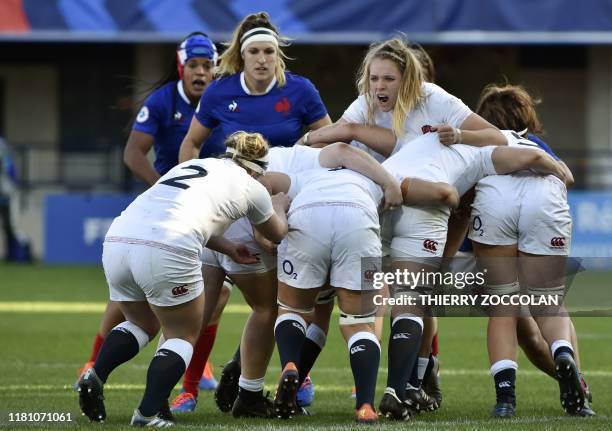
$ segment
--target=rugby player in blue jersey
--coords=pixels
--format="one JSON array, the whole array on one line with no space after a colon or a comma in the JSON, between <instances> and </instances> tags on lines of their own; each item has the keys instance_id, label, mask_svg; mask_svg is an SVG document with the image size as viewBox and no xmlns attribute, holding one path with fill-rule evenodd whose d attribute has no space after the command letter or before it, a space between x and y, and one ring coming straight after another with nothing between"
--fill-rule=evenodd
<instances>
[{"instance_id":1,"label":"rugby player in blue jersey","mask_svg":"<svg viewBox=\"0 0 612 431\"><path fill-rule=\"evenodd\" d=\"M155 85L145 100L134 121L124 152L124 161L133 174L148 185L152 185L163 175L178 163L178 154L181 143L187 131L200 97L213 78L217 57L216 45L203 33L195 32L187 36L177 47L176 58L173 62L171 71ZM96 335L89 360L78 372L79 376L93 366L105 337L115 326L125 320L116 302L110 301L103 316L99 331ZM226 151L220 131L215 130L209 141L209 145L200 156L205 157ZM196 389L199 381L202 388L214 389L217 384L208 365L201 380L198 378L195 383ZM230 293L225 289L219 300L219 312L223 309ZM155 160L152 166L146 156L152 147L155 153ZM210 325L216 331L216 323ZM217 316L213 322L219 322ZM213 331L209 331L209 339Z\"/></svg>"},{"instance_id":2,"label":"rugby player in blue jersey","mask_svg":"<svg viewBox=\"0 0 612 431\"><path fill-rule=\"evenodd\" d=\"M220 57L217 78L205 91L181 147L179 159L183 161L196 157L201 149L206 150L211 144L212 130L221 129L224 136L241 130L261 133L272 147L280 146L289 147L299 140L305 129L313 130L332 123L317 89L309 80L300 76L285 71L285 55L281 48L287 44L287 39L281 36L265 11L246 16L235 30L226 50ZM222 411L230 411L238 392L238 382L240 374L240 347L233 358L224 368L216 395L217 404ZM272 289L277 289L270 283L275 283L276 277L265 277L253 270L252 284L261 283ZM307 404L312 400L312 386L308 379L304 386ZM200 356L196 353L190 367L196 367L204 362L208 354ZM226 273L231 274L231 268L226 268ZM218 267L210 271L220 271Z\"/></svg>"}]
</instances>

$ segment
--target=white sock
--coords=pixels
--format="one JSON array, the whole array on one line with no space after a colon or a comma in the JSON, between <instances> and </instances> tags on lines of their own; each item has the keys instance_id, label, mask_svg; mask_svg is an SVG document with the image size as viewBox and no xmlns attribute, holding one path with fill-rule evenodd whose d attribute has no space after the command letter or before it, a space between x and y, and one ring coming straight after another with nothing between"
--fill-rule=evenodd
<instances>
[{"instance_id":1,"label":"white sock","mask_svg":"<svg viewBox=\"0 0 612 431\"><path fill-rule=\"evenodd\" d=\"M263 390L264 386L264 377L256 379L247 379L240 375L239 380L239 387L248 391L253 392L257 392Z\"/></svg>"},{"instance_id":2,"label":"white sock","mask_svg":"<svg viewBox=\"0 0 612 431\"><path fill-rule=\"evenodd\" d=\"M561 347L566 347L570 349L573 356L573 348L572 344L568 341L564 339L558 339L560 340L555 340L551 345L550 347L552 356L554 359L556 350Z\"/></svg>"},{"instance_id":3,"label":"white sock","mask_svg":"<svg viewBox=\"0 0 612 431\"><path fill-rule=\"evenodd\" d=\"M429 357L419 357L418 360L417 378L422 381L428 365L429 361Z\"/></svg>"},{"instance_id":4,"label":"white sock","mask_svg":"<svg viewBox=\"0 0 612 431\"><path fill-rule=\"evenodd\" d=\"M163 344L158 350L165 349L172 351L179 355L185 363L185 367L188 367L192 357L193 353L193 347L190 343L185 340L177 338L171 338L173 339L166 340Z\"/></svg>"},{"instance_id":5,"label":"white sock","mask_svg":"<svg viewBox=\"0 0 612 431\"><path fill-rule=\"evenodd\" d=\"M506 359L495 362L491 367L490 370L492 376L494 376L499 372L503 370L511 368L515 370L519 369L518 368L518 364L514 361Z\"/></svg>"}]
</instances>

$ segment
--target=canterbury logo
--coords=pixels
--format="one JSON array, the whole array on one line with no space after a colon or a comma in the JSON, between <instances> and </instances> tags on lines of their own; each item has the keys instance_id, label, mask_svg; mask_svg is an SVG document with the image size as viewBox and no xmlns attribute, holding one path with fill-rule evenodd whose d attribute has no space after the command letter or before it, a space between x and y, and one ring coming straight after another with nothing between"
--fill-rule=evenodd
<instances>
[{"instance_id":1,"label":"canterbury logo","mask_svg":"<svg viewBox=\"0 0 612 431\"><path fill-rule=\"evenodd\" d=\"M511 383L508 381L503 381L498 384L499 389L500 388L511 388Z\"/></svg>"},{"instance_id":2,"label":"canterbury logo","mask_svg":"<svg viewBox=\"0 0 612 431\"><path fill-rule=\"evenodd\" d=\"M373 281L374 279L374 275L378 272L375 270L365 270L364 273L364 279L368 281Z\"/></svg>"},{"instance_id":3,"label":"canterbury logo","mask_svg":"<svg viewBox=\"0 0 612 431\"><path fill-rule=\"evenodd\" d=\"M302 325L297 322L292 322L292 325L296 328L297 328L303 333L305 333L305 331Z\"/></svg>"},{"instance_id":4,"label":"canterbury logo","mask_svg":"<svg viewBox=\"0 0 612 431\"><path fill-rule=\"evenodd\" d=\"M565 238L563 237L553 237L550 242L552 248L565 248Z\"/></svg>"},{"instance_id":5,"label":"canterbury logo","mask_svg":"<svg viewBox=\"0 0 612 431\"><path fill-rule=\"evenodd\" d=\"M157 357L164 357L168 356L168 352L164 349L160 350L158 350L154 356Z\"/></svg>"},{"instance_id":6,"label":"canterbury logo","mask_svg":"<svg viewBox=\"0 0 612 431\"><path fill-rule=\"evenodd\" d=\"M354 354L363 351L365 351L365 346L363 345L359 345L352 347L350 350L350 354Z\"/></svg>"},{"instance_id":7,"label":"canterbury logo","mask_svg":"<svg viewBox=\"0 0 612 431\"><path fill-rule=\"evenodd\" d=\"M181 285L173 288L172 289L172 295L175 297L186 295L189 291L186 285Z\"/></svg>"},{"instance_id":8,"label":"canterbury logo","mask_svg":"<svg viewBox=\"0 0 612 431\"><path fill-rule=\"evenodd\" d=\"M406 333L398 333L393 335L392 339L410 339L410 334Z\"/></svg>"},{"instance_id":9,"label":"canterbury logo","mask_svg":"<svg viewBox=\"0 0 612 431\"><path fill-rule=\"evenodd\" d=\"M436 241L427 239L423 241L423 247L424 249L433 253L437 252L437 248L438 242Z\"/></svg>"}]
</instances>

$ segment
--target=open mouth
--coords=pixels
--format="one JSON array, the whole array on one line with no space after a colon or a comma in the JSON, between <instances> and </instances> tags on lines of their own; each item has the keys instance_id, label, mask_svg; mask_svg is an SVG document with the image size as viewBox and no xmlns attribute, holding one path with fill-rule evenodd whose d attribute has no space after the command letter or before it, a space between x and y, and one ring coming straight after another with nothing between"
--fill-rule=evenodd
<instances>
[{"instance_id":1,"label":"open mouth","mask_svg":"<svg viewBox=\"0 0 612 431\"><path fill-rule=\"evenodd\" d=\"M388 96L384 95L377 95L377 98L379 102L384 103L388 102L389 98Z\"/></svg>"},{"instance_id":2,"label":"open mouth","mask_svg":"<svg viewBox=\"0 0 612 431\"><path fill-rule=\"evenodd\" d=\"M194 87L194 88L199 89L204 89L206 86L207 85L205 81L201 80L194 80L192 83Z\"/></svg>"}]
</instances>

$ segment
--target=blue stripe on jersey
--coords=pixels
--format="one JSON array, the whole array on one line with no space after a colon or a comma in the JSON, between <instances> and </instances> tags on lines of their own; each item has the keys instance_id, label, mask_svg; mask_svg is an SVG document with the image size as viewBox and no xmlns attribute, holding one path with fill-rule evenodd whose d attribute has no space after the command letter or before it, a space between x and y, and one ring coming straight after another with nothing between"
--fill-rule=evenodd
<instances>
[{"instance_id":1,"label":"blue stripe on jersey","mask_svg":"<svg viewBox=\"0 0 612 431\"><path fill-rule=\"evenodd\" d=\"M560 159L545 142L535 135L531 134L528 134L527 137L529 140L535 143L543 150L556 160L560 160Z\"/></svg>"},{"instance_id":2,"label":"blue stripe on jersey","mask_svg":"<svg viewBox=\"0 0 612 431\"><path fill-rule=\"evenodd\" d=\"M200 104L200 109L195 115L199 122L207 128L221 127L225 137L239 130L261 133L269 142L270 146L292 146L301 136L304 127L324 117L327 112L318 92L310 81L300 76L286 73L286 85L282 87L275 86L269 93L261 95L249 95L243 89L240 83L240 73L219 79L210 84L203 95Z\"/></svg>"},{"instance_id":3,"label":"blue stripe on jersey","mask_svg":"<svg viewBox=\"0 0 612 431\"><path fill-rule=\"evenodd\" d=\"M459 248L459 251L464 252L472 252L473 250L473 248L471 240L466 236L463 241Z\"/></svg>"},{"instance_id":4,"label":"blue stripe on jersey","mask_svg":"<svg viewBox=\"0 0 612 431\"><path fill-rule=\"evenodd\" d=\"M178 155L181 143L189 128L190 123L194 113L195 107L185 102L177 90L177 81L168 83L151 93L145 101L133 125L133 129L154 136L154 147L155 155L154 168L162 176L178 163ZM215 129L202 149L200 157L204 158L225 152L221 130Z\"/></svg>"}]
</instances>

